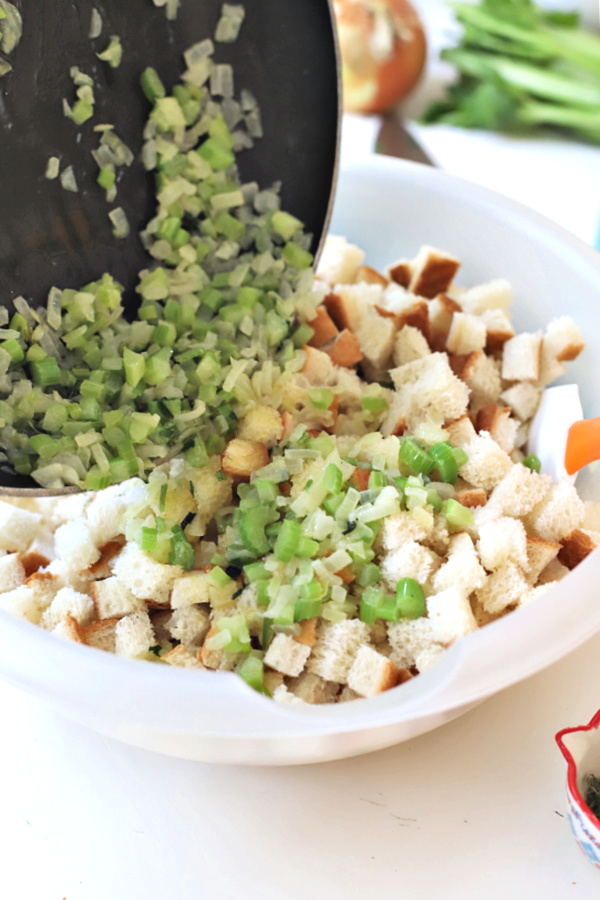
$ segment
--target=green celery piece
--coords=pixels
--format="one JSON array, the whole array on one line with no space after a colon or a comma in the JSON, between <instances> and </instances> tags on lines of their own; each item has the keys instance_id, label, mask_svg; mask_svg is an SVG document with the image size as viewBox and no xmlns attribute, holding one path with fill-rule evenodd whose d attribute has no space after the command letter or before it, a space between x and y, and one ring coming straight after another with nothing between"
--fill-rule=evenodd
<instances>
[{"instance_id":1,"label":"green celery piece","mask_svg":"<svg viewBox=\"0 0 600 900\"><path fill-rule=\"evenodd\" d=\"M217 139L209 137L196 151L199 155L209 163L215 171L223 171L228 168L235 161L235 157L231 149L223 142Z\"/></svg>"},{"instance_id":2,"label":"green celery piece","mask_svg":"<svg viewBox=\"0 0 600 900\"><path fill-rule=\"evenodd\" d=\"M399 580L397 585L396 596L398 612L402 618L418 618L424 616L427 610L423 589L417 581L411 578L407 577Z\"/></svg>"},{"instance_id":3,"label":"green celery piece","mask_svg":"<svg viewBox=\"0 0 600 900\"><path fill-rule=\"evenodd\" d=\"M515 89L529 93L538 98L559 103L564 103L600 109L600 85L585 84L538 66L534 66L505 57L456 48L445 52L443 57L455 65L466 74L485 79L493 72L505 83Z\"/></svg>"},{"instance_id":4,"label":"green celery piece","mask_svg":"<svg viewBox=\"0 0 600 900\"><path fill-rule=\"evenodd\" d=\"M173 565L180 565L186 571L190 570L194 563L194 550L180 526L173 526L173 531L169 556L169 562Z\"/></svg>"},{"instance_id":5,"label":"green celery piece","mask_svg":"<svg viewBox=\"0 0 600 900\"><path fill-rule=\"evenodd\" d=\"M244 571L249 582L251 583L269 578L269 573L265 568L264 564L260 562L251 563L244 566Z\"/></svg>"},{"instance_id":6,"label":"green celery piece","mask_svg":"<svg viewBox=\"0 0 600 900\"><path fill-rule=\"evenodd\" d=\"M254 656L246 656L237 665L235 671L251 688L267 696L270 696L264 684L264 667L261 659Z\"/></svg>"},{"instance_id":7,"label":"green celery piece","mask_svg":"<svg viewBox=\"0 0 600 900\"><path fill-rule=\"evenodd\" d=\"M521 122L533 125L550 125L571 130L583 138L600 145L600 113L587 110L563 108L554 105L530 101L523 105L519 112L519 118Z\"/></svg>"},{"instance_id":8,"label":"green celery piece","mask_svg":"<svg viewBox=\"0 0 600 900\"><path fill-rule=\"evenodd\" d=\"M134 352L126 346L123 351L123 356L125 376L127 382L131 387L135 388L143 377L146 369L146 363L144 357L140 354Z\"/></svg>"},{"instance_id":9,"label":"green celery piece","mask_svg":"<svg viewBox=\"0 0 600 900\"><path fill-rule=\"evenodd\" d=\"M587 70L596 74L600 75L600 37L591 31L581 28L576 29L567 27L548 27L547 31L557 43L558 47L556 59L567 59Z\"/></svg>"},{"instance_id":10,"label":"green celery piece","mask_svg":"<svg viewBox=\"0 0 600 900\"><path fill-rule=\"evenodd\" d=\"M553 37L537 27L538 20L537 15L531 16L527 11L527 7L531 8L532 4L524 3L508 3L503 0L494 0L479 5L467 3L459 3L451 5L460 24L469 24L489 33L501 36L526 46L552 53L556 47ZM508 6L512 7L509 16L507 10ZM507 18L503 17L502 13L507 13Z\"/></svg>"},{"instance_id":11,"label":"green celery piece","mask_svg":"<svg viewBox=\"0 0 600 900\"><path fill-rule=\"evenodd\" d=\"M283 562L289 562L294 556L302 538L302 528L301 523L290 519L286 519L281 523L281 527L278 533L273 550L276 559Z\"/></svg>"},{"instance_id":12,"label":"green celery piece","mask_svg":"<svg viewBox=\"0 0 600 900\"><path fill-rule=\"evenodd\" d=\"M157 99L164 97L166 92L163 84L154 68L148 66L142 73L140 77L140 84L144 93L148 100L152 103Z\"/></svg>"},{"instance_id":13,"label":"green celery piece","mask_svg":"<svg viewBox=\"0 0 600 900\"><path fill-rule=\"evenodd\" d=\"M313 258L312 254L294 242L290 241L283 246L282 254L282 258L291 266L298 269L303 269L307 268L312 264Z\"/></svg>"},{"instance_id":14,"label":"green celery piece","mask_svg":"<svg viewBox=\"0 0 600 900\"><path fill-rule=\"evenodd\" d=\"M168 347L164 347L146 359L146 365L144 377L144 381L151 386L156 386L166 379L170 374L171 370L170 357L173 351Z\"/></svg>"},{"instance_id":15,"label":"green celery piece","mask_svg":"<svg viewBox=\"0 0 600 900\"><path fill-rule=\"evenodd\" d=\"M61 370L56 361L53 357L48 357L38 360L30 360L29 365L32 379L35 384L44 387L60 384L62 380Z\"/></svg>"},{"instance_id":16,"label":"green celery piece","mask_svg":"<svg viewBox=\"0 0 600 900\"><path fill-rule=\"evenodd\" d=\"M306 323L301 323L297 329L293 332L292 337L293 344L295 348L299 349L305 346L311 340L315 333L313 329Z\"/></svg>"},{"instance_id":17,"label":"green celery piece","mask_svg":"<svg viewBox=\"0 0 600 900\"><path fill-rule=\"evenodd\" d=\"M313 599L299 597L295 602L294 609L294 621L298 622L318 616L321 614L322 604L321 598Z\"/></svg>"},{"instance_id":18,"label":"green celery piece","mask_svg":"<svg viewBox=\"0 0 600 900\"><path fill-rule=\"evenodd\" d=\"M109 44L104 51L96 54L99 60L106 62L111 68L116 68L121 64L123 50L119 36L111 36Z\"/></svg>"},{"instance_id":19,"label":"green celery piece","mask_svg":"<svg viewBox=\"0 0 600 900\"><path fill-rule=\"evenodd\" d=\"M360 605L360 617L362 621L369 625L373 625L378 615L379 607L383 599L383 595L380 590L372 588L367 588L363 593Z\"/></svg>"},{"instance_id":20,"label":"green celery piece","mask_svg":"<svg viewBox=\"0 0 600 900\"><path fill-rule=\"evenodd\" d=\"M483 49L497 53L514 57L543 62L550 62L553 58L553 54L549 48L543 47L534 47L530 45L522 45L508 38L493 34L470 24L463 24L464 31L462 39L462 44L473 49L479 50Z\"/></svg>"},{"instance_id":21,"label":"green celery piece","mask_svg":"<svg viewBox=\"0 0 600 900\"><path fill-rule=\"evenodd\" d=\"M103 189L108 191L114 185L116 176L114 166L110 164L101 169L97 177L97 182Z\"/></svg>"},{"instance_id":22,"label":"green celery piece","mask_svg":"<svg viewBox=\"0 0 600 900\"><path fill-rule=\"evenodd\" d=\"M84 488L87 490L100 490L109 486L111 481L110 474L101 472L97 467L93 467L88 472L84 484Z\"/></svg>"},{"instance_id":23,"label":"green celery piece","mask_svg":"<svg viewBox=\"0 0 600 900\"><path fill-rule=\"evenodd\" d=\"M258 557L268 553L271 545L265 531L266 526L277 521L277 511L267 507L253 507L242 514L239 524L240 536L245 547Z\"/></svg>"},{"instance_id":24,"label":"green celery piece","mask_svg":"<svg viewBox=\"0 0 600 900\"><path fill-rule=\"evenodd\" d=\"M276 210L271 217L271 226L285 241L289 241L302 227L302 222L295 217L281 210Z\"/></svg>"},{"instance_id":25,"label":"green celery piece","mask_svg":"<svg viewBox=\"0 0 600 900\"><path fill-rule=\"evenodd\" d=\"M70 117L76 125L80 125L92 117L94 112L93 105L84 99L78 99L71 110Z\"/></svg>"},{"instance_id":26,"label":"green celery piece","mask_svg":"<svg viewBox=\"0 0 600 900\"><path fill-rule=\"evenodd\" d=\"M0 348L9 353L11 357L12 364L17 365L25 359L25 353L21 345L18 340L12 338L1 343L0 344Z\"/></svg>"}]
</instances>

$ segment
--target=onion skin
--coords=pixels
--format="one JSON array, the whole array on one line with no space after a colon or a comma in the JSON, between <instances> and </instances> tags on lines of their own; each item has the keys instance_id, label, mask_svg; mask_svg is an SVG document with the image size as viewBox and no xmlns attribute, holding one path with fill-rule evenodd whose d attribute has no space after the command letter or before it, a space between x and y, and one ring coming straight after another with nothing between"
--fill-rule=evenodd
<instances>
[{"instance_id":1,"label":"onion skin","mask_svg":"<svg viewBox=\"0 0 600 900\"><path fill-rule=\"evenodd\" d=\"M343 105L346 112L381 113L394 106L407 96L418 82L426 61L427 47L424 29L419 15L408 0L334 0L342 63Z\"/></svg>"}]
</instances>

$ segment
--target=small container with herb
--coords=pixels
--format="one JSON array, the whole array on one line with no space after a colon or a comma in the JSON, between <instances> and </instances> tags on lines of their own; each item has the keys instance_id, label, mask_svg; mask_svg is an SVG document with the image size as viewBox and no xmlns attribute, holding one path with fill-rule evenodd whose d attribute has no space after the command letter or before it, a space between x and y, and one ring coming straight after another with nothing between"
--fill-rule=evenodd
<instances>
[{"instance_id":1,"label":"small container with herb","mask_svg":"<svg viewBox=\"0 0 600 900\"><path fill-rule=\"evenodd\" d=\"M569 822L574 836L581 850L594 865L600 870L600 709L587 725L567 728L557 733L556 740L567 763L567 803Z\"/></svg>"}]
</instances>

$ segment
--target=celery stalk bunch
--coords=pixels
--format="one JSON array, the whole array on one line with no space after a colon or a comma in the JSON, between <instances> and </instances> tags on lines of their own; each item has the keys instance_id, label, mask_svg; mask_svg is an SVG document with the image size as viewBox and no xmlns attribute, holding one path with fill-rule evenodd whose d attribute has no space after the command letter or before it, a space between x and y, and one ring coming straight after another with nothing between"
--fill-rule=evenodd
<instances>
[{"instance_id":1,"label":"celery stalk bunch","mask_svg":"<svg viewBox=\"0 0 600 900\"><path fill-rule=\"evenodd\" d=\"M557 128L580 139L600 144L600 37L580 27L577 13L543 11L531 0L481 0L479 4L459 3L452 4L457 19L464 29L459 45L442 51L442 57L458 69L458 79L450 87L445 98L429 105L422 119L428 123L446 123L468 128L527 133L539 127Z\"/></svg>"}]
</instances>

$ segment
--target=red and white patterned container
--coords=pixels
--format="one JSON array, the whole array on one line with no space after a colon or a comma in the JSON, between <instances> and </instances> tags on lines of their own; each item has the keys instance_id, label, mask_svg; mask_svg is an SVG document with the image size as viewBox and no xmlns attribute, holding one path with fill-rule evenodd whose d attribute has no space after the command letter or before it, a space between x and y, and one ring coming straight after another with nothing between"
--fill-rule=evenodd
<instances>
[{"instance_id":1,"label":"red and white patterned container","mask_svg":"<svg viewBox=\"0 0 600 900\"><path fill-rule=\"evenodd\" d=\"M585 802L586 778L590 773L600 777L600 709L587 725L564 729L556 734L556 741L567 763L567 802L569 822L575 838L582 851L595 866L600 870L600 820L594 815Z\"/></svg>"}]
</instances>

